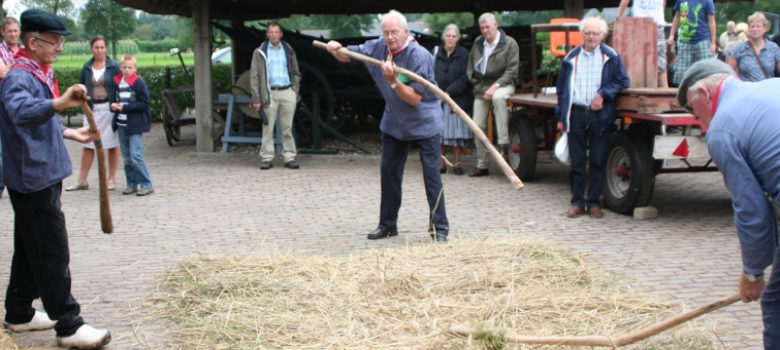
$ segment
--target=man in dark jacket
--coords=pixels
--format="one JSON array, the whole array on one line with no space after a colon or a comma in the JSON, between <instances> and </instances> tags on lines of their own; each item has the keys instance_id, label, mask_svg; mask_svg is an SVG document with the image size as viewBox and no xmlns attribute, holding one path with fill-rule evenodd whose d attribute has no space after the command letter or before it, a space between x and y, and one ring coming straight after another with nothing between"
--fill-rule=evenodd
<instances>
[{"instance_id":1,"label":"man in dark jacket","mask_svg":"<svg viewBox=\"0 0 780 350\"><path fill-rule=\"evenodd\" d=\"M250 84L252 92L252 102L250 106L256 110L263 108L268 118L268 124L263 126L263 133L260 154L262 159L261 170L267 170L273 167L272 161L275 154L274 139L274 129L278 114L282 137L284 167L297 170L299 166L295 159L297 152L292 132L292 124L296 108L301 76L296 55L292 47L282 40L283 34L281 26L276 22L268 24L266 34L267 40L254 50L251 63Z\"/></svg>"},{"instance_id":2,"label":"man in dark jacket","mask_svg":"<svg viewBox=\"0 0 780 350\"><path fill-rule=\"evenodd\" d=\"M556 87L558 98L556 113L558 120L558 129L561 133L567 132L570 152L571 166L569 176L572 193L571 206L565 215L571 218L579 217L587 208L593 218L603 218L603 213L600 207L600 198L604 183L607 146L612 127L616 119L615 99L621 89L629 87L629 79L621 59L613 49L601 43L608 29L606 21L599 18L587 18L581 22L580 29L585 40L584 44L568 53L562 63ZM586 198L585 193L586 163L588 159L588 148L590 161L589 191Z\"/></svg>"},{"instance_id":3,"label":"man in dark jacket","mask_svg":"<svg viewBox=\"0 0 780 350\"><path fill-rule=\"evenodd\" d=\"M519 47L516 41L499 29L495 16L491 13L484 13L478 20L482 36L478 37L472 47L467 68L467 75L473 87L474 98L474 122L485 132L487 125L487 115L492 104L497 127L499 149L506 158L508 154L509 137L508 132L509 113L507 103L507 99L514 94L519 67ZM468 175L472 177L485 176L489 174L489 158L486 146L480 141L476 141L478 161L476 169Z\"/></svg>"}]
</instances>

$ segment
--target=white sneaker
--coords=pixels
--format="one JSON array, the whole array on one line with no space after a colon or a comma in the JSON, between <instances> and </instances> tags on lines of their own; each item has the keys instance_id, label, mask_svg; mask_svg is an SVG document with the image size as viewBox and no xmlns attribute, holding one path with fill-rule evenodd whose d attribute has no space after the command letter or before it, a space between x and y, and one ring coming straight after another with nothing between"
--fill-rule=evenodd
<instances>
[{"instance_id":1,"label":"white sneaker","mask_svg":"<svg viewBox=\"0 0 780 350\"><path fill-rule=\"evenodd\" d=\"M111 340L111 336L109 331L96 329L86 324L84 324L78 328L76 332L72 335L64 337L56 337L58 344L64 348L89 349L98 349L108 344Z\"/></svg>"},{"instance_id":2,"label":"white sneaker","mask_svg":"<svg viewBox=\"0 0 780 350\"><path fill-rule=\"evenodd\" d=\"M40 312L36 310L34 316L31 321L21 324L13 324L5 322L3 324L4 328L16 333L21 333L30 331L34 331L45 330L54 328L57 322L50 319L46 313Z\"/></svg>"}]
</instances>

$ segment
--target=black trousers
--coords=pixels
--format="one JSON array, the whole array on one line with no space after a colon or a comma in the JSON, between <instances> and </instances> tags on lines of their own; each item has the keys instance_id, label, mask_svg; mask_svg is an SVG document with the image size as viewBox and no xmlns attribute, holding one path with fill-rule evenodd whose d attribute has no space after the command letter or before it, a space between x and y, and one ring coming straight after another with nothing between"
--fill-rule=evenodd
<instances>
[{"instance_id":1,"label":"black trousers","mask_svg":"<svg viewBox=\"0 0 780 350\"><path fill-rule=\"evenodd\" d=\"M568 135L568 140L571 159L569 177L572 195L571 204L585 208L598 207L604 186L608 142L611 136L611 131L601 132L599 122L599 112L591 111L572 110L570 121L570 131ZM586 196L586 167L589 163L590 171L587 178L588 188Z\"/></svg>"},{"instance_id":2,"label":"black trousers","mask_svg":"<svg viewBox=\"0 0 780 350\"><path fill-rule=\"evenodd\" d=\"M449 231L449 226L446 213L441 175L438 167L441 155L440 148L440 134L429 138L411 141L402 141L382 132L383 147L381 165L381 193L380 220L378 228L396 227L397 221L402 199L402 184L404 167L412 144L416 144L420 149L420 156L423 172L423 176L429 208L429 231L446 236Z\"/></svg>"},{"instance_id":3,"label":"black trousers","mask_svg":"<svg viewBox=\"0 0 780 350\"><path fill-rule=\"evenodd\" d=\"M79 315L80 307L71 294L71 278L69 268L69 249L65 218L61 208L60 198L63 184L59 183L33 193L21 193L8 188L9 197L15 214L14 233L14 254L12 260L10 279L6 295L5 306L6 311L5 322L16 324L29 322L35 314L32 304L34 299L40 298L49 317L58 322L55 328L58 336L70 336L85 322Z\"/></svg>"}]
</instances>

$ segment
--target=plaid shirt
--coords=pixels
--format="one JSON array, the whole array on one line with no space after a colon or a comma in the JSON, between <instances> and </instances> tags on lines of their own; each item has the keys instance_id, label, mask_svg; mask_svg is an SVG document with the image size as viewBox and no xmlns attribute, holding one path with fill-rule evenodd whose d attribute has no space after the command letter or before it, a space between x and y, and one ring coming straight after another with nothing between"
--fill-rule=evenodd
<instances>
[{"instance_id":1,"label":"plaid shirt","mask_svg":"<svg viewBox=\"0 0 780 350\"><path fill-rule=\"evenodd\" d=\"M604 60L601 50L598 46L591 54L582 48L580 55L575 58L575 77L573 95L573 105L590 106L601 84L602 73Z\"/></svg>"},{"instance_id":2,"label":"plaid shirt","mask_svg":"<svg viewBox=\"0 0 780 350\"><path fill-rule=\"evenodd\" d=\"M291 82L287 68L287 59L285 53L284 47L280 44L278 48L273 47L270 43L267 52L268 55L267 60L269 77L269 83L272 88L290 86Z\"/></svg>"},{"instance_id":3,"label":"plaid shirt","mask_svg":"<svg viewBox=\"0 0 780 350\"><path fill-rule=\"evenodd\" d=\"M3 41L0 45L0 59L4 65L12 65L14 62L13 56L14 58L15 54L11 48L7 45L5 41ZM23 48L20 43L18 47Z\"/></svg>"}]
</instances>

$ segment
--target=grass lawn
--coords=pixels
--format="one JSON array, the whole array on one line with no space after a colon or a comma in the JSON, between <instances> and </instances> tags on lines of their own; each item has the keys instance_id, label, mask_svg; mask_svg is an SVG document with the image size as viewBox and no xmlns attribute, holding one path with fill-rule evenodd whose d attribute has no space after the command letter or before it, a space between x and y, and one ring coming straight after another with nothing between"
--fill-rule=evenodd
<instances>
[{"instance_id":1,"label":"grass lawn","mask_svg":"<svg viewBox=\"0 0 780 350\"><path fill-rule=\"evenodd\" d=\"M136 55L138 66L180 66L180 62L177 54L172 56L167 53L140 53ZM58 67L80 67L92 57L92 55L65 55L61 54L56 62L51 66ZM194 64L194 54L182 54L185 64L190 65ZM117 60L118 62L118 58L111 57ZM121 59L121 54L119 54Z\"/></svg>"}]
</instances>

